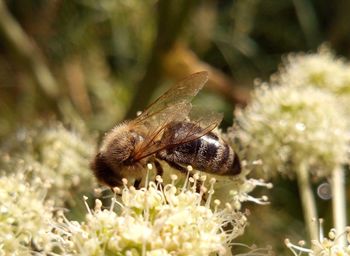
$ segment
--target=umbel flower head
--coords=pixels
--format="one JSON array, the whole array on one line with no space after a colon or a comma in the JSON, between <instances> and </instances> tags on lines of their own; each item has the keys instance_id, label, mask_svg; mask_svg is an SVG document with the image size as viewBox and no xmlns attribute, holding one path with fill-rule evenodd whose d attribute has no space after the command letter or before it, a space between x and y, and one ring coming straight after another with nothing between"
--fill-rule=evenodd
<instances>
[{"instance_id":1,"label":"umbel flower head","mask_svg":"<svg viewBox=\"0 0 350 256\"><path fill-rule=\"evenodd\" d=\"M230 205L220 208L218 199L212 202L213 185L214 181L211 181L207 200L203 205L203 194L206 189L202 186L201 192L196 192L196 179L190 179L191 186L189 188L186 183L182 188L178 188L174 185L177 177L173 175L171 184L161 184L161 178L157 177L158 183L150 182L148 187L137 190L135 188L126 186L127 181L123 180L125 185L121 192L121 202L113 199L112 204L108 209L104 209L100 200L96 200L94 210L89 209L84 223L69 221L63 217L61 222L57 224L57 228L62 251L67 255L148 255L210 255L214 254L223 255L230 255L229 247L231 240L243 233L246 222L245 216L241 213L232 209ZM119 208L119 214L114 211L115 207ZM209 207L213 203L214 211ZM119 193L119 189L114 190Z\"/></svg>"},{"instance_id":2,"label":"umbel flower head","mask_svg":"<svg viewBox=\"0 0 350 256\"><path fill-rule=\"evenodd\" d=\"M337 236L335 235L336 233L334 229L331 229L326 238L323 234L320 235L320 239L312 241L312 248L305 248L305 241L301 241L296 245L292 243L287 238L285 241L286 246L291 250L294 255L299 255L299 256L303 255L316 256L341 256L350 255L350 245L343 245L337 241L343 236L346 236L347 243L350 243L350 227L348 226L344 232Z\"/></svg>"},{"instance_id":3,"label":"umbel flower head","mask_svg":"<svg viewBox=\"0 0 350 256\"><path fill-rule=\"evenodd\" d=\"M1 149L3 157L1 161L8 173L15 169L19 170L31 168L33 176L39 177L51 186L48 191L48 197L55 199L55 204L58 205L71 198L71 191L79 192L82 188L90 188L92 183L92 178L89 169L89 160L94 150L94 145L76 133L67 129L60 123L53 123L49 124L45 124L29 129L22 129L17 131L16 135L3 144Z\"/></svg>"},{"instance_id":4,"label":"umbel flower head","mask_svg":"<svg viewBox=\"0 0 350 256\"><path fill-rule=\"evenodd\" d=\"M51 238L51 227L53 207L52 203L44 201L46 190L44 183L38 178L32 180L31 184L27 183L27 179L23 173L18 173L0 177L0 255L34 255L39 252L44 253L51 251L53 244Z\"/></svg>"},{"instance_id":5,"label":"umbel flower head","mask_svg":"<svg viewBox=\"0 0 350 256\"><path fill-rule=\"evenodd\" d=\"M303 53L295 54L289 54L283 61L283 63L278 72L272 76L272 80L280 84L290 83L295 86L308 86L308 85L329 91L338 95L346 95L350 96L350 64L345 59L337 58L331 50L325 46L319 48L318 53L311 53L307 54Z\"/></svg>"},{"instance_id":6,"label":"umbel flower head","mask_svg":"<svg viewBox=\"0 0 350 256\"><path fill-rule=\"evenodd\" d=\"M282 84L288 83L296 86L312 86L332 93L337 96L340 103L344 104L348 114L350 113L350 63L341 58L337 58L333 52L327 46L321 46L317 52L307 54L303 53L293 54L289 54L283 61L282 65L277 73L273 75L271 79L273 83Z\"/></svg>"},{"instance_id":7,"label":"umbel flower head","mask_svg":"<svg viewBox=\"0 0 350 256\"><path fill-rule=\"evenodd\" d=\"M285 84L281 86L268 87L264 84L256 90L251 104L245 109L237 114L237 124L232 135L237 137L240 141L244 150L245 157L250 161L262 160L262 164L256 168L260 177L268 178L280 174L291 176L300 168L305 168L317 177L327 176L339 165L345 162L347 158L347 148L348 138L346 130L347 124L344 116L333 95L312 87L297 87L291 84Z\"/></svg>"}]
</instances>

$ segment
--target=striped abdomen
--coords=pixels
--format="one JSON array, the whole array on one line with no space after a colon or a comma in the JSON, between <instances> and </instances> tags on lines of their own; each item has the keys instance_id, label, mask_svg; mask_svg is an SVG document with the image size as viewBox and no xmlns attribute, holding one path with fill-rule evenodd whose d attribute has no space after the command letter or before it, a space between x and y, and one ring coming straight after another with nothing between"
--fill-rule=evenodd
<instances>
[{"instance_id":1,"label":"striped abdomen","mask_svg":"<svg viewBox=\"0 0 350 256\"><path fill-rule=\"evenodd\" d=\"M195 169L220 175L238 175L241 171L241 166L237 155L230 146L215 134L210 132L195 140L166 149L158 153L157 157L171 163L175 163L181 165L192 165ZM181 122L176 123L167 130L164 136L172 136L172 133L180 133L187 134L189 129L193 129L193 123ZM196 129L201 129L197 125Z\"/></svg>"}]
</instances>

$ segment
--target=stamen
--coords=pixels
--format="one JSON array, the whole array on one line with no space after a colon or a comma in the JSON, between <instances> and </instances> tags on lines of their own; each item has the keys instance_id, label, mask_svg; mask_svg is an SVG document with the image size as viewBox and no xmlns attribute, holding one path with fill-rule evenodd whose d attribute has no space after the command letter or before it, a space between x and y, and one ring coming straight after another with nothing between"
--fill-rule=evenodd
<instances>
[{"instance_id":1,"label":"stamen","mask_svg":"<svg viewBox=\"0 0 350 256\"><path fill-rule=\"evenodd\" d=\"M112 212L115 206L116 198L111 198L110 212L111 210Z\"/></svg>"},{"instance_id":2,"label":"stamen","mask_svg":"<svg viewBox=\"0 0 350 256\"><path fill-rule=\"evenodd\" d=\"M319 240L321 243L324 239L324 233L323 224L324 220L321 218L318 219L319 227Z\"/></svg>"},{"instance_id":3,"label":"stamen","mask_svg":"<svg viewBox=\"0 0 350 256\"><path fill-rule=\"evenodd\" d=\"M217 212L218 208L221 203L220 200L216 199L214 201L214 212Z\"/></svg>"},{"instance_id":4,"label":"stamen","mask_svg":"<svg viewBox=\"0 0 350 256\"><path fill-rule=\"evenodd\" d=\"M184 182L183 187L181 192L185 191L188 185L188 180L190 175L190 171L191 173L193 170L192 166L188 165L187 167L187 171L186 180Z\"/></svg>"},{"instance_id":5,"label":"stamen","mask_svg":"<svg viewBox=\"0 0 350 256\"><path fill-rule=\"evenodd\" d=\"M113 187L113 189L112 189L115 195L120 194L121 194L121 189L118 187Z\"/></svg>"},{"instance_id":6,"label":"stamen","mask_svg":"<svg viewBox=\"0 0 350 256\"><path fill-rule=\"evenodd\" d=\"M101 200L97 199L95 201L95 209L94 207L95 212L101 211L102 207L102 203Z\"/></svg>"},{"instance_id":7,"label":"stamen","mask_svg":"<svg viewBox=\"0 0 350 256\"><path fill-rule=\"evenodd\" d=\"M102 192L101 188L95 188L94 190L94 194L96 197L100 197L102 193Z\"/></svg>"},{"instance_id":8,"label":"stamen","mask_svg":"<svg viewBox=\"0 0 350 256\"><path fill-rule=\"evenodd\" d=\"M312 253L313 251L309 249L299 246L292 244L289 239L285 239L285 245L289 248L290 248L294 255L298 256L299 255L301 254L297 254L295 250L299 250L297 251L307 253Z\"/></svg>"},{"instance_id":9,"label":"stamen","mask_svg":"<svg viewBox=\"0 0 350 256\"><path fill-rule=\"evenodd\" d=\"M329 231L328 236L331 240L334 240L336 237L336 230L333 228Z\"/></svg>"},{"instance_id":10,"label":"stamen","mask_svg":"<svg viewBox=\"0 0 350 256\"><path fill-rule=\"evenodd\" d=\"M91 215L92 213L90 209L90 208L87 203L88 197L84 195L83 197L85 206L89 214Z\"/></svg>"},{"instance_id":11,"label":"stamen","mask_svg":"<svg viewBox=\"0 0 350 256\"><path fill-rule=\"evenodd\" d=\"M210 201L211 203L212 196L214 193L214 185L216 181L215 177L214 179L213 177L210 181L210 188L208 192L208 198L205 205L208 209L210 206Z\"/></svg>"},{"instance_id":12,"label":"stamen","mask_svg":"<svg viewBox=\"0 0 350 256\"><path fill-rule=\"evenodd\" d=\"M153 168L153 167L152 163L148 163L147 166L147 170L145 183L145 187L148 188L149 182L149 178L150 172Z\"/></svg>"},{"instance_id":13,"label":"stamen","mask_svg":"<svg viewBox=\"0 0 350 256\"><path fill-rule=\"evenodd\" d=\"M163 183L163 180L161 176L159 175L157 175L155 179L158 183Z\"/></svg>"},{"instance_id":14,"label":"stamen","mask_svg":"<svg viewBox=\"0 0 350 256\"><path fill-rule=\"evenodd\" d=\"M127 188L128 181L125 177L124 179L123 177L122 182L125 188Z\"/></svg>"},{"instance_id":15,"label":"stamen","mask_svg":"<svg viewBox=\"0 0 350 256\"><path fill-rule=\"evenodd\" d=\"M170 176L171 180L171 185L175 186L175 182L178 178L177 175L173 174Z\"/></svg>"}]
</instances>

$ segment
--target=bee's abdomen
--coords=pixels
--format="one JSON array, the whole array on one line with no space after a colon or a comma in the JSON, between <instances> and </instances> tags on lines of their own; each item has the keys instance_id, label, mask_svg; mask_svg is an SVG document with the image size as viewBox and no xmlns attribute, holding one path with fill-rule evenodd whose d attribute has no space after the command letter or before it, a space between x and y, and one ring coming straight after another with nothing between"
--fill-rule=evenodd
<instances>
[{"instance_id":1,"label":"bee's abdomen","mask_svg":"<svg viewBox=\"0 0 350 256\"><path fill-rule=\"evenodd\" d=\"M221 175L238 175L241 171L240 161L231 147L214 133L210 132L209 133L195 140L182 144L170 149L168 149L160 154L160 158L183 165L192 165L195 169Z\"/></svg>"},{"instance_id":2,"label":"bee's abdomen","mask_svg":"<svg viewBox=\"0 0 350 256\"><path fill-rule=\"evenodd\" d=\"M192 164L197 169L221 175L235 175L240 173L241 169L239 160L237 156L231 147L214 133L211 132L198 139L199 144L200 144L198 152Z\"/></svg>"}]
</instances>

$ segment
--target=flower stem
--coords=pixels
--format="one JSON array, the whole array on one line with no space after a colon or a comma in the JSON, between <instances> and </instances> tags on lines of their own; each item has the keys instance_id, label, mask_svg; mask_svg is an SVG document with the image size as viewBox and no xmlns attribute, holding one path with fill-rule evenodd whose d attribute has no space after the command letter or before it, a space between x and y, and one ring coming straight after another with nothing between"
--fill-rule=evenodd
<instances>
[{"instance_id":1,"label":"flower stem","mask_svg":"<svg viewBox=\"0 0 350 256\"><path fill-rule=\"evenodd\" d=\"M338 236L345 231L346 227L346 206L345 191L344 168L338 167L333 171L332 176L332 196L333 216L333 220L336 231L338 237L337 242L340 246L346 246L346 236Z\"/></svg>"},{"instance_id":2,"label":"flower stem","mask_svg":"<svg viewBox=\"0 0 350 256\"><path fill-rule=\"evenodd\" d=\"M313 240L318 240L318 229L316 223L317 217L318 219L315 201L311 187L309 179L309 175L307 169L304 165L302 165L298 168L297 172L297 176L299 191L301 198L302 205L304 217L304 221L306 222L307 231L311 242Z\"/></svg>"}]
</instances>

